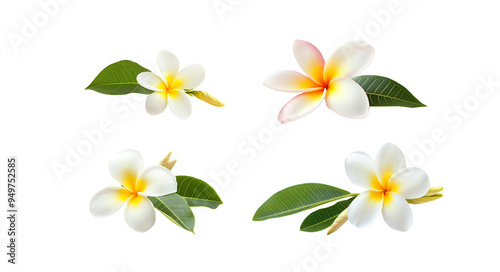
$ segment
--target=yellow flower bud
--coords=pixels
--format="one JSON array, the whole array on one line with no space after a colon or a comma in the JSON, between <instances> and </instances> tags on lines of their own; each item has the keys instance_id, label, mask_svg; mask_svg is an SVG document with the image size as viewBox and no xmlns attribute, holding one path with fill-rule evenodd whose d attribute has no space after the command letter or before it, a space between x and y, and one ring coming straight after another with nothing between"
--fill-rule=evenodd
<instances>
[{"instance_id":1,"label":"yellow flower bud","mask_svg":"<svg viewBox=\"0 0 500 272\"><path fill-rule=\"evenodd\" d=\"M220 107L224 106L224 103L223 103L213 96L206 92L202 91L191 91L190 94L191 92L194 96L203 101L214 106Z\"/></svg>"},{"instance_id":2,"label":"yellow flower bud","mask_svg":"<svg viewBox=\"0 0 500 272\"><path fill-rule=\"evenodd\" d=\"M338 230L348 219L348 210L347 208L341 213L340 213L328 230L327 235L329 235Z\"/></svg>"},{"instance_id":3,"label":"yellow flower bud","mask_svg":"<svg viewBox=\"0 0 500 272\"><path fill-rule=\"evenodd\" d=\"M421 204L433 201L438 199L442 197L444 195L440 194L433 194L435 195L426 196L420 197L422 198L411 199L407 199L407 202L410 204Z\"/></svg>"},{"instance_id":4,"label":"yellow flower bud","mask_svg":"<svg viewBox=\"0 0 500 272\"><path fill-rule=\"evenodd\" d=\"M172 169L174 166L177 160L171 160L173 161L169 161L165 167L170 170L172 170Z\"/></svg>"},{"instance_id":5,"label":"yellow flower bud","mask_svg":"<svg viewBox=\"0 0 500 272\"><path fill-rule=\"evenodd\" d=\"M430 187L428 191L425 195L426 196L431 196L436 194L444 189L443 187L435 186L434 187Z\"/></svg>"},{"instance_id":6,"label":"yellow flower bud","mask_svg":"<svg viewBox=\"0 0 500 272\"><path fill-rule=\"evenodd\" d=\"M174 160L170 161L171 156L172 152L169 152L167 156L159 162L159 166L160 165L167 168L167 169L172 170L177 160Z\"/></svg>"}]
</instances>

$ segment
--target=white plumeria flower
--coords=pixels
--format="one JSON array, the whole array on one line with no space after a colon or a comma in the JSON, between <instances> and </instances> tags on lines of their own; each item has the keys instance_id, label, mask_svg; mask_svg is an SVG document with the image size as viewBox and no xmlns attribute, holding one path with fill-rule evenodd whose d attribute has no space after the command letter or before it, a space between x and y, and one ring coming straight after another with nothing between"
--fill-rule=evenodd
<instances>
[{"instance_id":1,"label":"white plumeria flower","mask_svg":"<svg viewBox=\"0 0 500 272\"><path fill-rule=\"evenodd\" d=\"M125 212L125 219L128 225L133 229L139 232L145 232L154 225L156 217L155 211L152 203L146 196L160 196L177 192L177 186L176 177L165 167L158 165L151 166L143 170L143 159L139 152L132 150L126 150L117 154L110 160L109 169L112 177L120 183L123 187L114 186L105 188L94 195L90 203L90 210L91 214L97 217L105 217L110 215L117 211L126 203Z\"/></svg>"},{"instance_id":2,"label":"white plumeria flower","mask_svg":"<svg viewBox=\"0 0 500 272\"><path fill-rule=\"evenodd\" d=\"M161 72L161 77L151 72L146 72L140 73L137 77L138 83L143 87L156 92L148 96L146 102L146 111L151 115L157 115L164 111L168 104L170 104L170 108L173 114L180 119L185 119L189 117L192 111L192 107L189 95L185 93L184 89L193 89L200 85L204 79L205 75L205 70L200 64L193 64L186 67L179 71L180 64L178 58L171 52L163 50L158 53L157 61Z\"/></svg>"},{"instance_id":3,"label":"white plumeria flower","mask_svg":"<svg viewBox=\"0 0 500 272\"><path fill-rule=\"evenodd\" d=\"M326 62L318 49L310 43L302 40L295 40L293 48L295 57L299 65L306 75L291 70L280 71L270 75L264 82L267 87L280 91L296 93L301 93L288 102L282 109L278 117L282 123L294 121L307 115L313 111L325 100L327 107L343 116L353 118L362 118L367 116L369 109L369 102L366 93L359 84L350 78L361 72L372 60L374 56L374 48L365 42L357 41L344 44L335 51Z\"/></svg>"},{"instance_id":4,"label":"white plumeria flower","mask_svg":"<svg viewBox=\"0 0 500 272\"><path fill-rule=\"evenodd\" d=\"M424 196L428 191L430 187L429 179L426 173L419 168L413 167L406 167L405 157L400 149L392 144L389 143L382 146L377 155L375 161L368 155L362 152L355 152L348 156L345 163L346 172L350 180L355 184L369 189L358 195L348 208L348 220L354 225L358 227L363 227L372 223L378 216L381 212L386 223L392 228L399 231L405 231L409 230L413 223L413 216L412 211L406 199L412 199Z\"/></svg>"}]
</instances>

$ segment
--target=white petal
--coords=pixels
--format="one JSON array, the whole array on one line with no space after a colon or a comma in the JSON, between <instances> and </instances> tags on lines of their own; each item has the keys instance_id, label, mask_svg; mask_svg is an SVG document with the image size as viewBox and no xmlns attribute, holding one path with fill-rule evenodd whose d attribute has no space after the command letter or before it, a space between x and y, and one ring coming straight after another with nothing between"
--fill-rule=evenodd
<instances>
[{"instance_id":1,"label":"white petal","mask_svg":"<svg viewBox=\"0 0 500 272\"><path fill-rule=\"evenodd\" d=\"M366 93L361 86L351 79L346 77L337 77L330 81L326 94L325 99L326 104L330 109L343 116L351 118L363 118L367 116L369 111L369 101Z\"/></svg>"},{"instance_id":2,"label":"white petal","mask_svg":"<svg viewBox=\"0 0 500 272\"><path fill-rule=\"evenodd\" d=\"M282 71L279 71L269 75L264 81L264 85L272 89L280 91L295 92L305 92L312 91L323 90L324 88L310 78L295 71L286 70Z\"/></svg>"},{"instance_id":3,"label":"white petal","mask_svg":"<svg viewBox=\"0 0 500 272\"><path fill-rule=\"evenodd\" d=\"M138 179L136 186L136 191L144 194L150 196L160 196L177 192L177 186L176 177L166 168L162 166L158 165L154 165L145 169Z\"/></svg>"},{"instance_id":4,"label":"white petal","mask_svg":"<svg viewBox=\"0 0 500 272\"><path fill-rule=\"evenodd\" d=\"M150 90L155 91L161 92L166 90L166 85L164 81L159 77L153 73L149 72L141 72L137 77L137 82L143 87Z\"/></svg>"},{"instance_id":5,"label":"white petal","mask_svg":"<svg viewBox=\"0 0 500 272\"><path fill-rule=\"evenodd\" d=\"M388 183L388 191L394 192L399 194L405 198L408 199L418 198L424 196L428 191L430 187L430 182L428 176L422 169L414 167L410 167L408 168L404 168L395 173L390 179Z\"/></svg>"},{"instance_id":6,"label":"white petal","mask_svg":"<svg viewBox=\"0 0 500 272\"><path fill-rule=\"evenodd\" d=\"M400 195L396 193L390 192L386 192L384 197L384 201L382 211L383 217L385 221L392 229L400 231L408 231L411 227L413 223L413 216L412 211L410 207L405 198Z\"/></svg>"},{"instance_id":7,"label":"white petal","mask_svg":"<svg viewBox=\"0 0 500 272\"><path fill-rule=\"evenodd\" d=\"M315 46L308 42L300 40L296 40L294 43L293 50L297 61L302 70L319 84L324 84L323 73L325 62L323 57L319 50Z\"/></svg>"},{"instance_id":8,"label":"white petal","mask_svg":"<svg viewBox=\"0 0 500 272\"><path fill-rule=\"evenodd\" d=\"M348 219L354 226L359 227L364 227L369 225L374 222L379 215L382 209L383 201L384 197L384 193L371 190L367 190L358 195L351 203L348 208Z\"/></svg>"},{"instance_id":9,"label":"white petal","mask_svg":"<svg viewBox=\"0 0 500 272\"><path fill-rule=\"evenodd\" d=\"M309 92L306 92L296 96L285 105L279 113L278 118L281 123L285 123L296 120L303 117L307 115L316 109L320 105L323 100L324 95L325 91L313 91Z\"/></svg>"},{"instance_id":10,"label":"white petal","mask_svg":"<svg viewBox=\"0 0 500 272\"><path fill-rule=\"evenodd\" d=\"M326 62L324 72L324 76L325 82L328 82L334 78L339 76L352 77L358 74L372 61L375 52L373 47L366 43L361 41L354 41L343 44L335 51Z\"/></svg>"},{"instance_id":11,"label":"white petal","mask_svg":"<svg viewBox=\"0 0 500 272\"><path fill-rule=\"evenodd\" d=\"M119 153L112 157L109 163L109 169L111 176L121 184L130 190L134 191L137 178L140 172L143 168L143 162L142 155L138 151L132 150L126 150Z\"/></svg>"},{"instance_id":12,"label":"white petal","mask_svg":"<svg viewBox=\"0 0 500 272\"><path fill-rule=\"evenodd\" d=\"M375 161L375 167L378 178L382 185L386 188L391 177L398 171L406 167L405 157L402 152L398 147L391 143L385 143L380 149L377 154Z\"/></svg>"},{"instance_id":13,"label":"white petal","mask_svg":"<svg viewBox=\"0 0 500 272\"><path fill-rule=\"evenodd\" d=\"M168 93L168 97L171 111L172 111L174 115L180 119L184 119L188 118L191 114L192 110L192 106L190 98L183 90L179 90L175 89L177 90L170 90Z\"/></svg>"},{"instance_id":14,"label":"white petal","mask_svg":"<svg viewBox=\"0 0 500 272\"><path fill-rule=\"evenodd\" d=\"M148 96L146 100L146 110L148 114L152 115L156 115L161 113L164 111L168 104L168 98L167 94L164 90L163 92L156 92L149 95Z\"/></svg>"},{"instance_id":15,"label":"white petal","mask_svg":"<svg viewBox=\"0 0 500 272\"><path fill-rule=\"evenodd\" d=\"M172 53L168 51L164 50L163 50L158 53L157 60L160 69L168 85L171 85L172 83L175 79L178 73L180 66L180 64L178 58Z\"/></svg>"},{"instance_id":16,"label":"white petal","mask_svg":"<svg viewBox=\"0 0 500 272\"><path fill-rule=\"evenodd\" d=\"M91 214L97 217L105 217L110 215L117 211L125 203L128 198L133 195L129 190L124 188L118 187L108 187L103 189L97 193L93 196L90 202L90 207L89 207Z\"/></svg>"},{"instance_id":17,"label":"white petal","mask_svg":"<svg viewBox=\"0 0 500 272\"><path fill-rule=\"evenodd\" d=\"M128 225L133 229L139 232L144 232L150 229L154 225L156 217L155 211L153 206L150 200L146 196L137 195L129 200L126 206L125 211L125 219Z\"/></svg>"},{"instance_id":18,"label":"white petal","mask_svg":"<svg viewBox=\"0 0 500 272\"><path fill-rule=\"evenodd\" d=\"M199 86L203 81L205 77L205 71L202 65L196 64L192 64L182 69L178 74L172 85L171 84L170 89L193 89Z\"/></svg>"},{"instance_id":19,"label":"white petal","mask_svg":"<svg viewBox=\"0 0 500 272\"><path fill-rule=\"evenodd\" d=\"M379 191L383 190L382 186L378 180L375 170L374 161L368 154L361 152L354 152L347 157L345 163L346 174L353 183L359 186Z\"/></svg>"}]
</instances>

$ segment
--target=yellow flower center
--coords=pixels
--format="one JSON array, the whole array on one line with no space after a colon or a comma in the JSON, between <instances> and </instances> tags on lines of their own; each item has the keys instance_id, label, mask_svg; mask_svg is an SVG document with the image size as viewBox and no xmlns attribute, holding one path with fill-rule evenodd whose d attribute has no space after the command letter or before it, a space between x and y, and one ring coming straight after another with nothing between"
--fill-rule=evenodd
<instances>
[{"instance_id":1,"label":"yellow flower center","mask_svg":"<svg viewBox=\"0 0 500 272\"><path fill-rule=\"evenodd\" d=\"M398 190L397 185L393 183L389 184L389 180L393 175L392 171L384 171L384 173L382 176L382 180L379 180L376 174L372 175L371 183L371 187L375 190L386 193L387 192L397 192Z\"/></svg>"},{"instance_id":2,"label":"yellow flower center","mask_svg":"<svg viewBox=\"0 0 500 272\"><path fill-rule=\"evenodd\" d=\"M124 174L124 179L123 184L130 192L129 196L132 195L136 196L140 193L144 191L146 187L146 183L142 180L137 178L137 174L133 173L129 171Z\"/></svg>"},{"instance_id":3,"label":"yellow flower center","mask_svg":"<svg viewBox=\"0 0 500 272\"><path fill-rule=\"evenodd\" d=\"M137 174L130 171L126 171L123 177L123 185L132 192L136 192L135 188L136 186L137 178Z\"/></svg>"}]
</instances>

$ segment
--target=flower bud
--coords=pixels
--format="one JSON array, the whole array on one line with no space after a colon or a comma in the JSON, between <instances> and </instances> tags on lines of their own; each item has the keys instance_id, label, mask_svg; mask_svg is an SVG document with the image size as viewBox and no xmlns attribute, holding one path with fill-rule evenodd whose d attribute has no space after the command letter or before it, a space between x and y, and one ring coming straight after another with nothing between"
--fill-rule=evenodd
<instances>
[{"instance_id":1,"label":"flower bud","mask_svg":"<svg viewBox=\"0 0 500 272\"><path fill-rule=\"evenodd\" d=\"M194 96L203 101L214 106L220 107L224 106L224 103L223 103L213 96L206 92L202 91L190 91Z\"/></svg>"},{"instance_id":2,"label":"flower bud","mask_svg":"<svg viewBox=\"0 0 500 272\"><path fill-rule=\"evenodd\" d=\"M430 196L434 195L443 190L443 187L435 186L434 187L430 187L428 191L425 195L426 196Z\"/></svg>"},{"instance_id":3,"label":"flower bud","mask_svg":"<svg viewBox=\"0 0 500 272\"><path fill-rule=\"evenodd\" d=\"M420 197L422 198L411 199L407 199L407 202L410 204L421 204L433 201L438 199L442 197L444 195L440 194L433 194L435 195L426 196Z\"/></svg>"},{"instance_id":4,"label":"flower bud","mask_svg":"<svg viewBox=\"0 0 500 272\"><path fill-rule=\"evenodd\" d=\"M327 233L327 235L329 235L338 230L348 219L348 209L346 208L343 212L339 214L333 223L330 227Z\"/></svg>"},{"instance_id":5,"label":"flower bud","mask_svg":"<svg viewBox=\"0 0 500 272\"><path fill-rule=\"evenodd\" d=\"M159 162L159 166L160 165L168 169L168 170L172 170L177 160L174 160L170 161L171 156L172 152L169 152L167 156Z\"/></svg>"}]
</instances>

